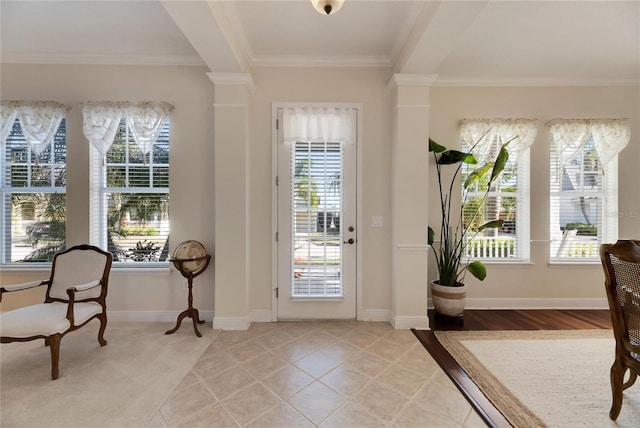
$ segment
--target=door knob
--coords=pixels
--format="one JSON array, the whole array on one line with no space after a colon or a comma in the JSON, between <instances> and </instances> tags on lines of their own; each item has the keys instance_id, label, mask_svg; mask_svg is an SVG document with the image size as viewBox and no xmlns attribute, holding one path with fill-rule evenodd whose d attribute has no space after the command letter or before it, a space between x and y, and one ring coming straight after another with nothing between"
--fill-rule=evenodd
<instances>
[{"instance_id":1,"label":"door knob","mask_svg":"<svg viewBox=\"0 0 640 428\"><path fill-rule=\"evenodd\" d=\"M356 241L352 238L348 239L347 241L343 241L343 243L348 244L354 244L355 242Z\"/></svg>"}]
</instances>

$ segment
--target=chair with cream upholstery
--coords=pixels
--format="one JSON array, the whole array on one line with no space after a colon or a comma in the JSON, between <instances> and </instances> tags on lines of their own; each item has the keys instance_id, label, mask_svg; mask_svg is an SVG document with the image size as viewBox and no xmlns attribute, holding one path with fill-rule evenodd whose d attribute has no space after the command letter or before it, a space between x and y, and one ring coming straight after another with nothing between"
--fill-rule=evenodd
<instances>
[{"instance_id":1,"label":"chair with cream upholstery","mask_svg":"<svg viewBox=\"0 0 640 428\"><path fill-rule=\"evenodd\" d=\"M621 410L623 398L623 391L632 386L640 372L640 240L620 240L613 244L603 244L600 248L600 255L605 274L605 286L612 320L613 330L616 342L615 359L610 371L610 377L613 399L609 415L613 421L617 418ZM628 371L629 375L625 382L624 378Z\"/></svg>"},{"instance_id":2,"label":"chair with cream upholstery","mask_svg":"<svg viewBox=\"0 0 640 428\"><path fill-rule=\"evenodd\" d=\"M46 345L50 347L51 359L51 376L53 380L58 378L58 364L61 338L68 333L78 329L96 317L101 322L97 340L104 347L107 343L103 336L107 324L106 299L109 275L112 263L112 255L94 246L86 245L78 245L70 248L56 254L53 258L50 279L0 287L0 302L4 293L46 285L47 289L44 303L21 308L0 314L0 342L4 343L29 341L43 338Z\"/></svg>"}]
</instances>

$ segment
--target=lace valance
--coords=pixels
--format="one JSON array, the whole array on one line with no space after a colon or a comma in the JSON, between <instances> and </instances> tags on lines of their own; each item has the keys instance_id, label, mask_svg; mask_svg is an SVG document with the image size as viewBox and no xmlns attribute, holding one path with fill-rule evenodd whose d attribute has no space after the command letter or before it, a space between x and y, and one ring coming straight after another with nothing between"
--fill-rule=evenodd
<instances>
[{"instance_id":1,"label":"lace valance","mask_svg":"<svg viewBox=\"0 0 640 428\"><path fill-rule=\"evenodd\" d=\"M4 145L9 134L16 119L19 120L24 137L33 151L37 156L49 146L55 135L61 123L70 107L54 101L4 101L0 103L0 145Z\"/></svg>"},{"instance_id":2,"label":"lace valance","mask_svg":"<svg viewBox=\"0 0 640 428\"><path fill-rule=\"evenodd\" d=\"M473 153L480 164L495 158L502 144L512 140L507 147L510 158L515 162L520 154L529 148L535 140L537 132L537 119L515 118L494 118L492 119L463 119L460 123L460 131L462 146L467 149L473 148Z\"/></svg>"},{"instance_id":3,"label":"lace valance","mask_svg":"<svg viewBox=\"0 0 640 428\"><path fill-rule=\"evenodd\" d=\"M554 141L556 153L561 165L565 166L575 159L583 150L588 141L589 137L592 137L601 165L606 165L619 154L629 142L631 129L628 119L554 119L547 123Z\"/></svg>"},{"instance_id":4,"label":"lace valance","mask_svg":"<svg viewBox=\"0 0 640 428\"><path fill-rule=\"evenodd\" d=\"M81 107L84 119L83 126L84 135L93 146L103 155L108 151L115 138L121 118L125 119L136 144L144 155L148 154L157 140L167 119L174 108L171 104L164 102L144 102L136 103L104 101L82 103Z\"/></svg>"}]
</instances>

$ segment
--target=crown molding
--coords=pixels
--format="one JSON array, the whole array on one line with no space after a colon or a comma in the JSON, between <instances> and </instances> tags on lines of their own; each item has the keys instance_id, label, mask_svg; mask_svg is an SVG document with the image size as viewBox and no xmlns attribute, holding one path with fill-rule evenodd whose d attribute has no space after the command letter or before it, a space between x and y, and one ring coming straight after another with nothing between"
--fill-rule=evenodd
<instances>
[{"instance_id":1,"label":"crown molding","mask_svg":"<svg viewBox=\"0 0 640 428\"><path fill-rule=\"evenodd\" d=\"M69 65L142 65L165 66L201 66L205 65L201 58L197 55L151 55L147 54L143 55L123 54L112 55L78 54L57 54L41 53L27 54L9 53L3 52L0 58L2 64L38 64Z\"/></svg>"},{"instance_id":2,"label":"crown molding","mask_svg":"<svg viewBox=\"0 0 640 428\"><path fill-rule=\"evenodd\" d=\"M407 86L434 86L434 84L438 78L438 74L423 74L401 73L395 73L391 78L388 84L388 89L395 89L396 87Z\"/></svg>"},{"instance_id":3,"label":"crown molding","mask_svg":"<svg viewBox=\"0 0 640 428\"><path fill-rule=\"evenodd\" d=\"M208 72L207 74L211 80L215 85L238 86L246 86L251 91L255 88L255 84L251 74L247 73L214 72Z\"/></svg>"},{"instance_id":4,"label":"crown molding","mask_svg":"<svg viewBox=\"0 0 640 428\"><path fill-rule=\"evenodd\" d=\"M475 86L480 87L484 86L505 87L529 86L542 87L577 87L582 86L586 87L607 86L617 86L621 87L634 86L640 86L640 78L627 79L609 78L515 78L501 78L497 77L489 78L478 78L460 77L448 78L438 78L433 84L433 86L451 86L468 87Z\"/></svg>"}]
</instances>

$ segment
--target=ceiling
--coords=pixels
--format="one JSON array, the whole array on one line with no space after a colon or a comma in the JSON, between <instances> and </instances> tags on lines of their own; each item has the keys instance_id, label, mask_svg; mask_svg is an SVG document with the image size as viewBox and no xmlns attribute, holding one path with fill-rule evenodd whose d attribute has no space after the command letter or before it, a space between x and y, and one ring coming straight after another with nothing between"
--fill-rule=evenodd
<instances>
[{"instance_id":1,"label":"ceiling","mask_svg":"<svg viewBox=\"0 0 640 428\"><path fill-rule=\"evenodd\" d=\"M23 1L1 0L0 59L3 63L201 65L219 72L249 72L257 66L295 66L386 67L401 73L437 74L439 82L511 83L636 84L640 81L640 1L492 1L348 0L336 15L324 16L315 11L308 0L228 0L104 1L96 0Z\"/></svg>"}]
</instances>

